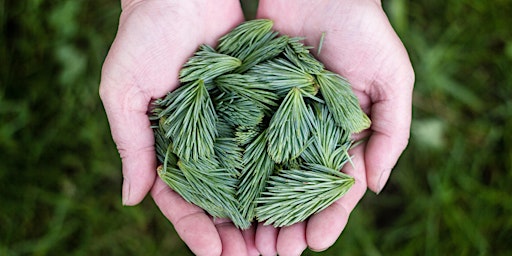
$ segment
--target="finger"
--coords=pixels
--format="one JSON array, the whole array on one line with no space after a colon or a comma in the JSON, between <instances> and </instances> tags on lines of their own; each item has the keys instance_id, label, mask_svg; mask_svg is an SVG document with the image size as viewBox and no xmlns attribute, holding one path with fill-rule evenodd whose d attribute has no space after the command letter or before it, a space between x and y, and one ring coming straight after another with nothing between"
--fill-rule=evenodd
<instances>
[{"instance_id":1,"label":"finger","mask_svg":"<svg viewBox=\"0 0 512 256\"><path fill-rule=\"evenodd\" d=\"M403 78L391 80L394 85L375 85L383 87L380 89L374 89L370 96L373 102L371 109L372 133L368 142L365 154L366 156L367 179L368 187L376 193L380 192L386 183L393 168L407 145L409 140L412 109L412 90L414 82L414 74L410 66L406 64L402 69L397 71ZM407 63L408 60L403 60Z\"/></svg>"},{"instance_id":2,"label":"finger","mask_svg":"<svg viewBox=\"0 0 512 256\"><path fill-rule=\"evenodd\" d=\"M291 255L301 255L303 251L307 248L306 235L306 222L301 222L280 229L279 234L277 240L277 249L278 255L284 256Z\"/></svg>"},{"instance_id":3,"label":"finger","mask_svg":"<svg viewBox=\"0 0 512 256\"><path fill-rule=\"evenodd\" d=\"M347 193L340 199L335 202L330 206L322 211L310 217L307 224L306 233L306 238L309 248L314 251L323 251L330 247L338 238L345 227L349 217L350 213L354 208L358 202L363 196L366 190L366 183L364 159L364 147L363 143L352 150L351 149L353 165L347 164L344 169L345 173L355 178L355 183Z\"/></svg>"},{"instance_id":4,"label":"finger","mask_svg":"<svg viewBox=\"0 0 512 256\"><path fill-rule=\"evenodd\" d=\"M155 183L151 191L151 195L165 217L170 220L179 236L188 246L193 253L197 255L220 255L222 251L222 245L220 236L214 224L208 215L200 208L192 204L187 202L178 194L172 190L160 179L156 179Z\"/></svg>"},{"instance_id":5,"label":"finger","mask_svg":"<svg viewBox=\"0 0 512 256\"><path fill-rule=\"evenodd\" d=\"M251 256L259 256L260 254L256 247L255 240L255 233L256 229L255 225L257 224L253 224L249 229L243 230L242 229L242 234L244 238L247 249L248 255Z\"/></svg>"},{"instance_id":6,"label":"finger","mask_svg":"<svg viewBox=\"0 0 512 256\"><path fill-rule=\"evenodd\" d=\"M122 161L123 183L123 205L134 205L139 203L150 190L155 178L156 159L153 146L154 142L153 132L150 126L150 122L147 115L148 104L150 99L145 97L136 87L131 87L127 86L125 90L118 90L114 91L112 88L117 85L107 79L103 79L100 86L100 95L104 105L108 118L113 139L117 146Z\"/></svg>"},{"instance_id":7,"label":"finger","mask_svg":"<svg viewBox=\"0 0 512 256\"><path fill-rule=\"evenodd\" d=\"M217 218L213 221L216 227L221 240L222 246L222 256L228 256L241 255L239 256L247 255L247 249L245 245L245 241L240 230L235 227L231 220L222 218L222 219Z\"/></svg>"},{"instance_id":8,"label":"finger","mask_svg":"<svg viewBox=\"0 0 512 256\"><path fill-rule=\"evenodd\" d=\"M277 237L280 230L270 225L265 225L259 222L256 230L256 234L255 243L258 250L263 256L272 255L276 255L277 251L276 245L277 243Z\"/></svg>"}]
</instances>

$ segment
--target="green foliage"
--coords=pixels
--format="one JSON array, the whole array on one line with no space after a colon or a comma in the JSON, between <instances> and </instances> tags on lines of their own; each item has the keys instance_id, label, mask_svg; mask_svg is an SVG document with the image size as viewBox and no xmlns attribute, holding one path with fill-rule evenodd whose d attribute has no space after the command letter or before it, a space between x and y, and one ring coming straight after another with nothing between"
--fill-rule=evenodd
<instances>
[{"instance_id":1,"label":"green foliage","mask_svg":"<svg viewBox=\"0 0 512 256\"><path fill-rule=\"evenodd\" d=\"M223 74L234 70L242 64L240 60L234 57L216 52L209 46L203 45L184 65L180 72L179 77L181 83L202 80L208 82Z\"/></svg>"},{"instance_id":2,"label":"green foliage","mask_svg":"<svg viewBox=\"0 0 512 256\"><path fill-rule=\"evenodd\" d=\"M240 178L239 188L237 192L237 195L239 199L239 210L246 219L253 219L255 216L256 199L260 197L261 193L264 191L266 182L274 170L275 163L267 152L267 131L263 131L254 141L247 146L243 158L243 167Z\"/></svg>"},{"instance_id":3,"label":"green foliage","mask_svg":"<svg viewBox=\"0 0 512 256\"><path fill-rule=\"evenodd\" d=\"M256 50L261 47L270 40L277 36L277 33L271 31L273 24L270 20L261 19L253 22L240 24L230 32L219 39L218 52L237 58L243 61L248 56Z\"/></svg>"},{"instance_id":4,"label":"green foliage","mask_svg":"<svg viewBox=\"0 0 512 256\"><path fill-rule=\"evenodd\" d=\"M191 189L197 193L204 200L210 201L212 203L205 208L212 216L224 218L230 218L236 226L244 229L250 227L250 222L246 220L238 213L237 206L237 201L234 195L237 182L236 177L228 170L221 168L216 160L204 158L197 161L186 162L182 161L178 161L178 167L183 173L190 185L187 189ZM183 194L184 191L176 191ZM186 195L184 198L188 198ZM184 192L188 193L189 191Z\"/></svg>"},{"instance_id":5,"label":"green foliage","mask_svg":"<svg viewBox=\"0 0 512 256\"><path fill-rule=\"evenodd\" d=\"M245 98L257 104L257 107L262 109L269 110L271 106L276 106L278 97L266 83L259 83L257 78L248 75L236 74L228 74L223 76L222 76L215 80L216 85L219 89L221 91L227 94L233 94L237 95L241 98Z\"/></svg>"},{"instance_id":6,"label":"green foliage","mask_svg":"<svg viewBox=\"0 0 512 256\"><path fill-rule=\"evenodd\" d=\"M214 145L215 155L218 156L223 156L218 158L220 166L231 172L234 177L238 177L240 175L239 170L243 167L242 162L243 148L240 147L237 142L236 139L231 136L229 137L220 137L216 138Z\"/></svg>"},{"instance_id":7,"label":"green foliage","mask_svg":"<svg viewBox=\"0 0 512 256\"><path fill-rule=\"evenodd\" d=\"M309 54L309 48L300 43L301 39L282 36L271 30L272 22L268 20L254 20L243 23L221 38L217 50L204 44L185 64L181 73L182 86L162 99L155 100L153 116L157 154L163 165L159 173L165 182L188 201L201 207L214 217L230 217L236 226L243 229L248 228L255 218L277 226L288 226L305 219L328 206L344 194L353 183L350 179L335 177L317 166L335 167L338 173L350 157L347 152L351 144L348 134L324 113L335 107L340 107L340 102L323 109L324 100L316 96L319 85L324 87L323 80L316 83L315 76L328 76L322 65ZM287 180L273 177L273 173L286 173L280 169L292 167L301 168L308 165L306 178L318 177L327 184L319 190L322 194L329 189L334 192L321 197L309 190L299 191L291 199L283 201L279 191L297 191L292 183L275 184ZM282 219L284 212L303 204L301 200L310 201L300 210L291 212L289 217ZM315 118L311 105L322 109L319 117ZM334 136L334 145L326 145L326 136ZM285 210L277 213L267 209L276 207ZM348 119L345 127L351 127L351 123L360 121ZM240 59L241 65L236 69L234 60ZM304 97L312 98L314 103L306 103ZM325 87L339 86L331 81ZM332 121L330 125L322 125L323 121ZM347 109L335 109L339 114ZM309 142L314 148L306 150ZM348 113L351 119L359 118ZM346 99L340 98L341 105ZM204 191L204 199L199 195ZM329 100L337 98L334 94ZM352 105L348 110L354 112ZM166 137L169 142L162 142ZM318 200L310 200L311 196ZM357 99L352 95L351 100Z\"/></svg>"},{"instance_id":8,"label":"green foliage","mask_svg":"<svg viewBox=\"0 0 512 256\"><path fill-rule=\"evenodd\" d=\"M300 68L303 71L310 74L316 74L320 73L325 69L322 63L318 61L311 55L309 51L312 47L306 46L301 42L304 38L293 38L289 40L289 43L285 49L284 54L288 60L292 62L295 66Z\"/></svg>"},{"instance_id":9,"label":"green foliage","mask_svg":"<svg viewBox=\"0 0 512 256\"><path fill-rule=\"evenodd\" d=\"M326 105L315 104L314 109L315 115L312 134L309 144L302 153L301 156L305 162L312 163L324 166L334 170L341 170L345 163L350 160L348 153L348 149L350 149L352 142L348 137L350 134L336 125L334 120Z\"/></svg>"},{"instance_id":10,"label":"green foliage","mask_svg":"<svg viewBox=\"0 0 512 256\"><path fill-rule=\"evenodd\" d=\"M309 137L312 124L312 115L303 98L301 88L293 87L283 101L278 109L270 121L268 132L268 153L276 163L282 163L294 158L298 157L304 148Z\"/></svg>"},{"instance_id":11,"label":"green foliage","mask_svg":"<svg viewBox=\"0 0 512 256\"><path fill-rule=\"evenodd\" d=\"M165 131L165 136L173 142L174 153L187 161L191 159L196 160L202 157L206 157L213 155L214 141L217 136L217 116L214 107L203 80L199 80L195 82L183 85L178 91L180 93L168 94L166 98L157 102L158 106L155 110L159 118L165 117L166 121L162 124ZM161 110L162 106L166 109Z\"/></svg>"},{"instance_id":12,"label":"green foliage","mask_svg":"<svg viewBox=\"0 0 512 256\"><path fill-rule=\"evenodd\" d=\"M279 97L285 97L290 90L295 87L299 88L308 93L314 95L318 92L318 89L313 76L285 59L279 58L262 63L256 66L248 72L248 74L259 79L263 83L267 84L276 92Z\"/></svg>"},{"instance_id":13,"label":"green foliage","mask_svg":"<svg viewBox=\"0 0 512 256\"><path fill-rule=\"evenodd\" d=\"M255 138L255 137L259 135L262 129L261 125L257 126L239 126L236 128L235 135L236 140L239 145L244 146L252 142Z\"/></svg>"},{"instance_id":14,"label":"green foliage","mask_svg":"<svg viewBox=\"0 0 512 256\"><path fill-rule=\"evenodd\" d=\"M279 170L276 174L271 176L267 184L266 189L257 200L258 205L255 211L257 219L267 225L271 224L277 227L287 226L291 224L306 220L310 212L318 212L324 209L343 196L355 182L353 178L337 170L333 169L317 164L308 164L301 166L301 169Z\"/></svg>"},{"instance_id":15,"label":"green foliage","mask_svg":"<svg viewBox=\"0 0 512 256\"><path fill-rule=\"evenodd\" d=\"M289 38L286 36L281 36L277 38L273 38L277 36L277 32L267 33L267 34L256 46L256 47L248 56L243 59L243 65L236 69L236 72L242 73L250 69L255 65L264 61L272 59L280 54L287 45Z\"/></svg>"},{"instance_id":16,"label":"green foliage","mask_svg":"<svg viewBox=\"0 0 512 256\"><path fill-rule=\"evenodd\" d=\"M360 106L357 98L353 93L347 80L340 76L334 73L326 71L323 71L316 76L322 95L337 124L350 133L355 133L360 132L370 127L371 121L362 110Z\"/></svg>"},{"instance_id":17,"label":"green foliage","mask_svg":"<svg viewBox=\"0 0 512 256\"><path fill-rule=\"evenodd\" d=\"M217 104L217 111L219 116L228 124L232 126L247 126L252 127L257 125L262 122L265 115L263 110L253 101L249 99L244 97L240 97L236 95L232 95L216 100Z\"/></svg>"}]
</instances>

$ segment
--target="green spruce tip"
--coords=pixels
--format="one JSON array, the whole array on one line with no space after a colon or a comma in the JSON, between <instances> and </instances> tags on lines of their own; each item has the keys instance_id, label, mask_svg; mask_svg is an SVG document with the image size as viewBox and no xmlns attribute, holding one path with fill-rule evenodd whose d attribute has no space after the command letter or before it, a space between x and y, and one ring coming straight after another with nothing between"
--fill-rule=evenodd
<instances>
[{"instance_id":1,"label":"green spruce tip","mask_svg":"<svg viewBox=\"0 0 512 256\"><path fill-rule=\"evenodd\" d=\"M243 158L243 168L241 174L237 192L237 197L239 201L239 210L246 220L252 221L255 216L255 210L256 204L255 200L259 197L264 190L266 182L273 171L275 164L268 154L266 149L267 143L267 131L265 130L259 134L259 136L247 146Z\"/></svg>"},{"instance_id":2,"label":"green spruce tip","mask_svg":"<svg viewBox=\"0 0 512 256\"><path fill-rule=\"evenodd\" d=\"M282 163L299 156L309 138L310 132L312 128L312 116L310 108L308 108L304 100L302 90L294 86L283 100L280 106L270 121L268 131L268 153L276 163Z\"/></svg>"},{"instance_id":3,"label":"green spruce tip","mask_svg":"<svg viewBox=\"0 0 512 256\"><path fill-rule=\"evenodd\" d=\"M280 55L285 48L288 44L289 37L285 36L276 37L278 33L276 32L270 32L256 45L255 49L251 50L249 55L242 60L242 65L234 71L238 73L243 73L250 69L254 66L261 62L272 59Z\"/></svg>"},{"instance_id":4,"label":"green spruce tip","mask_svg":"<svg viewBox=\"0 0 512 256\"><path fill-rule=\"evenodd\" d=\"M231 174L229 170L222 168L218 162L211 158L204 158L198 161L192 161L188 162L182 161L178 161L178 166L190 184L192 189L202 193L202 196L212 201L216 208L211 211L208 209L204 209L211 214L213 212L217 214L211 216L223 218L230 218L236 226L242 229L246 229L250 226L250 222L245 219L238 211L238 202L235 196L238 179ZM217 209L223 209L223 214L218 214Z\"/></svg>"},{"instance_id":5,"label":"green spruce tip","mask_svg":"<svg viewBox=\"0 0 512 256\"><path fill-rule=\"evenodd\" d=\"M313 47L307 47L301 42L305 38L296 37L290 39L288 44L284 50L284 54L288 60L303 71L309 74L317 74L321 73L324 69L324 65L316 59L314 57L309 50Z\"/></svg>"},{"instance_id":6,"label":"green spruce tip","mask_svg":"<svg viewBox=\"0 0 512 256\"><path fill-rule=\"evenodd\" d=\"M266 225L272 225L276 227L288 226L300 222L304 221L312 215L321 211L326 208L344 195L351 187L355 183L355 179L339 171L317 164L304 164L300 170L281 170L270 177L266 188L261 197L257 199L256 216L258 220Z\"/></svg>"},{"instance_id":7,"label":"green spruce tip","mask_svg":"<svg viewBox=\"0 0 512 256\"><path fill-rule=\"evenodd\" d=\"M245 146L253 141L262 131L264 129L263 124L260 123L260 125L254 126L238 126L235 131L234 134L236 140L238 145L243 146Z\"/></svg>"},{"instance_id":8,"label":"green spruce tip","mask_svg":"<svg viewBox=\"0 0 512 256\"><path fill-rule=\"evenodd\" d=\"M313 128L310 142L301 155L301 157L305 162L317 164L325 166L334 170L341 170L347 161L350 161L350 156L348 151L351 147L353 142L350 137L349 133L345 131L335 123L334 119L328 108L325 104L313 103L312 106L315 118L314 117Z\"/></svg>"},{"instance_id":9,"label":"green spruce tip","mask_svg":"<svg viewBox=\"0 0 512 256\"><path fill-rule=\"evenodd\" d=\"M189 181L183 172L179 169L175 167L170 167L164 168L163 166L159 166L157 170L159 176L167 185L181 196L188 202L197 205L213 217L220 218L230 218L238 228L245 229L249 227L250 223L241 217L241 215L237 213L236 206L236 202L231 195L227 198L219 199L218 194L213 198L208 196L204 191L195 189L196 180ZM221 203L218 202L222 199Z\"/></svg>"},{"instance_id":10,"label":"green spruce tip","mask_svg":"<svg viewBox=\"0 0 512 256\"><path fill-rule=\"evenodd\" d=\"M201 80L208 83L220 75L228 73L239 67L242 63L239 59L228 55L215 52L212 48L204 44L183 66L180 71L179 78L181 83L190 82L194 82Z\"/></svg>"},{"instance_id":11,"label":"green spruce tip","mask_svg":"<svg viewBox=\"0 0 512 256\"><path fill-rule=\"evenodd\" d=\"M242 159L243 153L243 148L239 146L235 138L233 137L217 137L214 143L214 147L215 155L218 161L221 168L225 168L232 176L238 178L240 175L240 171L243 167Z\"/></svg>"},{"instance_id":12,"label":"green spruce tip","mask_svg":"<svg viewBox=\"0 0 512 256\"><path fill-rule=\"evenodd\" d=\"M243 60L252 52L256 49L262 46L262 40L265 36L269 37L269 33L273 33L271 30L273 25L273 21L266 19L257 19L255 20L247 21L239 25L231 31L219 39L219 43L217 49L219 53L225 54Z\"/></svg>"},{"instance_id":13,"label":"green spruce tip","mask_svg":"<svg viewBox=\"0 0 512 256\"><path fill-rule=\"evenodd\" d=\"M190 189L193 187L187 179L182 171L176 167L164 167L164 165L160 165L157 169L158 174L162 181L168 185L172 190L176 192L188 202L198 206L203 209L211 215L219 217L222 216L226 216L224 209L213 202L209 198L205 197L202 191L198 191L195 189Z\"/></svg>"},{"instance_id":14,"label":"green spruce tip","mask_svg":"<svg viewBox=\"0 0 512 256\"><path fill-rule=\"evenodd\" d=\"M168 151L172 151L172 143L166 136L166 129L165 120L167 120L163 117L158 121L158 125L152 127L154 132L155 142L155 149L158 161L163 164L166 160L166 156L167 158L171 157L171 162L175 163L177 162L177 158L178 157L173 154L169 156L167 156Z\"/></svg>"},{"instance_id":15,"label":"green spruce tip","mask_svg":"<svg viewBox=\"0 0 512 256\"><path fill-rule=\"evenodd\" d=\"M367 115L363 111L360 106L357 98L353 92L348 81L339 75L328 71L324 71L316 76L320 89L322 95L337 124L350 133L357 133L370 127L371 122Z\"/></svg>"},{"instance_id":16,"label":"green spruce tip","mask_svg":"<svg viewBox=\"0 0 512 256\"><path fill-rule=\"evenodd\" d=\"M265 115L264 110L260 107L253 101L245 97L241 97L235 94L231 93L230 95L223 94L215 99L216 110L219 117L227 124L234 127L239 126L255 126L262 122Z\"/></svg>"},{"instance_id":17,"label":"green spruce tip","mask_svg":"<svg viewBox=\"0 0 512 256\"><path fill-rule=\"evenodd\" d=\"M231 218L237 227L244 229L249 227L250 223L243 218L238 211L238 202L235 197L235 187L238 182L239 170L241 167L241 148L238 147L234 138L216 138L214 145L215 155L208 158L202 158L196 161L184 161L179 159L174 153L170 140L166 140L164 128L166 121L165 117L160 118L160 126L156 127L155 134L157 152L160 160L164 165L159 167L158 174L164 182L179 194L187 201L197 205L206 211L212 216L220 218ZM216 155L224 156L218 161ZM165 159L160 158L162 154L165 155Z\"/></svg>"},{"instance_id":18,"label":"green spruce tip","mask_svg":"<svg viewBox=\"0 0 512 256\"><path fill-rule=\"evenodd\" d=\"M187 202L192 203L204 209L213 216L225 216L224 210L208 198L204 196L203 192L194 188L185 175L182 170L179 169L178 164L179 159L172 151L172 145L168 144L166 149L163 153L163 159L162 164L157 168L157 172L160 178L172 189L185 199ZM163 146L157 144L157 148ZM157 151L158 154L162 154L162 152Z\"/></svg>"},{"instance_id":19,"label":"green spruce tip","mask_svg":"<svg viewBox=\"0 0 512 256\"><path fill-rule=\"evenodd\" d=\"M268 84L259 82L257 78L249 75L243 74L226 74L215 79L215 84L219 89L221 91L227 95L234 94L240 96L238 97L246 98L252 101L260 108L266 111L270 110L271 107L277 106L278 97L271 88Z\"/></svg>"},{"instance_id":20,"label":"green spruce tip","mask_svg":"<svg viewBox=\"0 0 512 256\"><path fill-rule=\"evenodd\" d=\"M313 76L294 64L288 60L283 58L277 58L272 60L260 63L246 73L257 78L262 83L268 84L271 89L275 91L280 98L284 98L292 88L296 87L301 89L311 95L316 95L318 91L317 85Z\"/></svg>"},{"instance_id":21,"label":"green spruce tip","mask_svg":"<svg viewBox=\"0 0 512 256\"><path fill-rule=\"evenodd\" d=\"M197 160L202 157L208 157L214 153L214 141L217 136L216 121L217 123L217 115L211 99L202 79L196 82L182 85L183 90L177 90L179 94L169 105L164 113L169 112L165 124L168 128L166 135L173 142L174 152L182 159L187 160Z\"/></svg>"}]
</instances>

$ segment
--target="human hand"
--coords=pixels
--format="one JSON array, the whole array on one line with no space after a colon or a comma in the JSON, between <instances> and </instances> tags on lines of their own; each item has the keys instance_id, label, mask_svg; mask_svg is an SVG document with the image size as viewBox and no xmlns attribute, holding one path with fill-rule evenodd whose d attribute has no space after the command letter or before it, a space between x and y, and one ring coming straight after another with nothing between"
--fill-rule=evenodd
<instances>
[{"instance_id":1,"label":"human hand","mask_svg":"<svg viewBox=\"0 0 512 256\"><path fill-rule=\"evenodd\" d=\"M173 224L178 234L194 253L198 255L234 255L257 254L251 235L252 230L241 232L230 221L214 220L201 209L187 202L156 177L156 158L154 148L154 139L147 113L151 100L161 97L178 86L178 73L183 63L203 43L214 45L218 38L244 20L239 1L233 0L207 1L194 0L184 1L152 0L140 1L122 1L122 11L118 32L103 66L100 88L100 94L110 123L112 135L122 159L123 183L122 201L124 205L134 205L139 203L149 191L162 212Z\"/></svg>"},{"instance_id":2,"label":"human hand","mask_svg":"<svg viewBox=\"0 0 512 256\"><path fill-rule=\"evenodd\" d=\"M260 0L257 18L267 18L274 21L274 29L290 36L306 36L306 45L318 46L322 33L326 32L321 52L317 57L325 64L326 68L345 77L350 81L363 109L372 119L371 129L356 135L356 139L369 136L368 140L351 150L354 165L347 164L343 171L356 179L356 183L346 195L325 210L313 216L307 221L279 229L259 224L256 231L255 240L256 246L263 255L299 255L307 247L317 251L325 250L335 242L346 225L350 213L368 188L377 193L381 191L399 157L408 143L411 118L412 92L414 81L414 73L404 46L393 30L378 0L332 0L320 1L298 0Z\"/></svg>"}]
</instances>

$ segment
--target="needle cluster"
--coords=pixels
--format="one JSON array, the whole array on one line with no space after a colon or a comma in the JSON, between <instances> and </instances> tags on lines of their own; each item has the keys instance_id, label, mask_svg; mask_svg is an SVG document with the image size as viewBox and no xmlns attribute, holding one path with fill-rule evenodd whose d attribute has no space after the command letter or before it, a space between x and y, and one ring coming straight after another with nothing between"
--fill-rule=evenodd
<instances>
[{"instance_id":1,"label":"needle cluster","mask_svg":"<svg viewBox=\"0 0 512 256\"><path fill-rule=\"evenodd\" d=\"M350 135L370 127L370 120L361 109L348 81L339 75L329 71L309 53L309 47L302 43L303 38L294 38L272 31L273 21L261 19L243 23L221 38L216 48L204 44L185 64L180 73L181 86L155 102L151 117L155 136L157 157L161 164L158 168L159 177L187 201L197 205L214 217L231 219L236 226L242 229L248 228L254 219L278 227L287 226L305 220L310 216L324 209L345 194L355 182L353 178L340 171L350 159L348 151L353 144Z\"/></svg>"}]
</instances>

